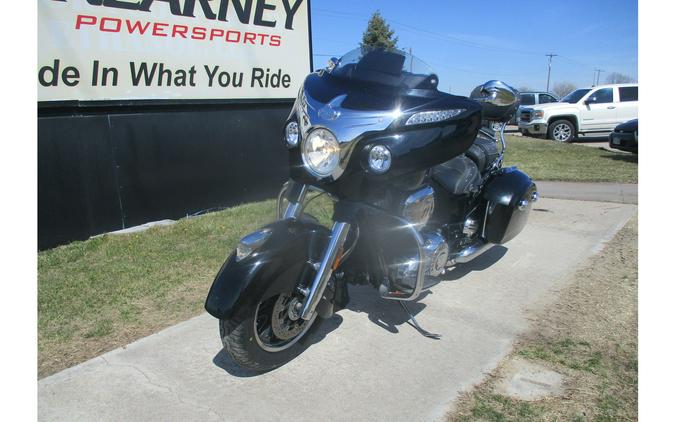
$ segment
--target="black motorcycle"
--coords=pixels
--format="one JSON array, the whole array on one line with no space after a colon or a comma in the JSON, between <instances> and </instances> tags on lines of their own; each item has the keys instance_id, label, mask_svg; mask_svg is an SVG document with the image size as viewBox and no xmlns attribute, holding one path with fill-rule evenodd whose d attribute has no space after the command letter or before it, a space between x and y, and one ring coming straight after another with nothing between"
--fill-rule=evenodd
<instances>
[{"instance_id":1,"label":"black motorcycle","mask_svg":"<svg viewBox=\"0 0 675 422\"><path fill-rule=\"evenodd\" d=\"M526 174L513 167L501 168L505 148L503 128L518 107L518 92L501 81L490 81L477 87L468 99L438 91L438 78L426 64L404 51L359 48L338 59L330 59L328 67L306 76L285 127L282 139L288 150L291 177L278 196L278 220L242 238L216 276L205 303L206 310L220 320L220 332L224 349L237 364L262 372L283 365L302 351L309 332L346 305L349 299L347 283L372 284L383 299L396 300L408 311L404 301L416 300L422 292L442 280L447 267L468 262L496 244L508 242L524 228L533 202L537 199L536 186ZM333 199L333 223L330 229L303 211L309 195L316 190ZM425 336L439 338L421 328L410 312L410 322Z\"/></svg>"}]
</instances>

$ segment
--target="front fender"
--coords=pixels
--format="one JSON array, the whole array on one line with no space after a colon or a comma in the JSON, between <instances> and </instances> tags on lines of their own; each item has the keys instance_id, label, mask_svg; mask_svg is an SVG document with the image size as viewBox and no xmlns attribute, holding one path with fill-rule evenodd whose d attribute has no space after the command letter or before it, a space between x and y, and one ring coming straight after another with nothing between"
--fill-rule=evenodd
<instances>
[{"instance_id":1,"label":"front fender","mask_svg":"<svg viewBox=\"0 0 675 422\"><path fill-rule=\"evenodd\" d=\"M219 319L231 319L250 306L254 306L267 295L283 289L293 288L298 281L302 280L308 267L307 262L319 261L330 234L330 230L318 224L306 220L284 219L264 226L271 230L271 234L264 244L250 255L240 261L236 261L236 253L232 253L218 272L208 294L204 307L208 313Z\"/></svg>"}]
</instances>

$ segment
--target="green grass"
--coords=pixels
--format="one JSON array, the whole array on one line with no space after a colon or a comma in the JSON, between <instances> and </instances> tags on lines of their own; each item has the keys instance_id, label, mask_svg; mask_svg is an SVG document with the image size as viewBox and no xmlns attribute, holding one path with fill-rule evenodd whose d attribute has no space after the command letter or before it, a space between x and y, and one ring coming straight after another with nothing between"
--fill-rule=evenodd
<instances>
[{"instance_id":1,"label":"green grass","mask_svg":"<svg viewBox=\"0 0 675 422\"><path fill-rule=\"evenodd\" d=\"M601 350L594 350L588 341L582 340L575 341L569 338L566 338L560 341L543 341L518 350L519 355L528 359L545 361L565 366L571 369L584 371L594 373L602 369L602 361L603 355Z\"/></svg>"},{"instance_id":2,"label":"green grass","mask_svg":"<svg viewBox=\"0 0 675 422\"><path fill-rule=\"evenodd\" d=\"M171 226L152 228L144 232L122 235L105 235L38 253L38 298L39 374L45 375L96 355L102 350L107 350L199 313L213 277L240 237L244 234L272 220L274 211L273 200L240 206L195 218L184 219Z\"/></svg>"},{"instance_id":3,"label":"green grass","mask_svg":"<svg viewBox=\"0 0 675 422\"><path fill-rule=\"evenodd\" d=\"M507 135L506 139L507 145L505 156L505 165L510 166L515 165L528 174L535 180L558 181L638 183L638 156L633 154L627 154L607 151L596 148L574 144L567 144L557 143L550 140Z\"/></svg>"},{"instance_id":4,"label":"green grass","mask_svg":"<svg viewBox=\"0 0 675 422\"><path fill-rule=\"evenodd\" d=\"M536 404L515 400L499 394L482 394L474 393L473 397L474 403L469 414L458 417L457 420L461 422L468 421L483 421L496 422L519 421L541 421L542 407L540 404Z\"/></svg>"},{"instance_id":5,"label":"green grass","mask_svg":"<svg viewBox=\"0 0 675 422\"><path fill-rule=\"evenodd\" d=\"M201 313L206 295L215 274L243 235L274 220L275 201L269 200L239 206L193 218L185 218L170 226L152 228L143 232L120 235L106 235L40 252L38 256L38 362L40 377L49 374ZM326 196L310 203L306 210L325 224L330 221L332 209Z\"/></svg>"}]
</instances>

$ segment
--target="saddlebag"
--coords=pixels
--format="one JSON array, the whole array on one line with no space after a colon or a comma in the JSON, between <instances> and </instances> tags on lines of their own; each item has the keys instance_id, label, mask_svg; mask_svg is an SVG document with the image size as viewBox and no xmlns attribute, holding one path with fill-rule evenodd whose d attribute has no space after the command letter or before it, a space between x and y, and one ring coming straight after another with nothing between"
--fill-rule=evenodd
<instances>
[{"instance_id":1,"label":"saddlebag","mask_svg":"<svg viewBox=\"0 0 675 422\"><path fill-rule=\"evenodd\" d=\"M486 202L487 210L484 237L489 243L502 244L508 242L520 233L525 225L533 202L537 200L536 184L525 174L514 167L509 167L502 170L488 181L483 194L483 198Z\"/></svg>"}]
</instances>

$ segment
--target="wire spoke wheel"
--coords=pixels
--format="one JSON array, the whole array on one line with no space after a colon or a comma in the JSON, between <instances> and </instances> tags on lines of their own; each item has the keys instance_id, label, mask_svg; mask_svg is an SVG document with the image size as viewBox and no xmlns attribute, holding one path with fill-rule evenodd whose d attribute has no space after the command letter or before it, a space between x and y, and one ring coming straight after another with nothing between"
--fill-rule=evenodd
<instances>
[{"instance_id":1,"label":"wire spoke wheel","mask_svg":"<svg viewBox=\"0 0 675 422\"><path fill-rule=\"evenodd\" d=\"M316 318L316 312L309 321L302 319L299 314L301 306L301 302L296 297L282 293L274 296L258 304L254 318L254 330L255 340L262 349L269 352L279 352L292 346L304 336Z\"/></svg>"}]
</instances>

